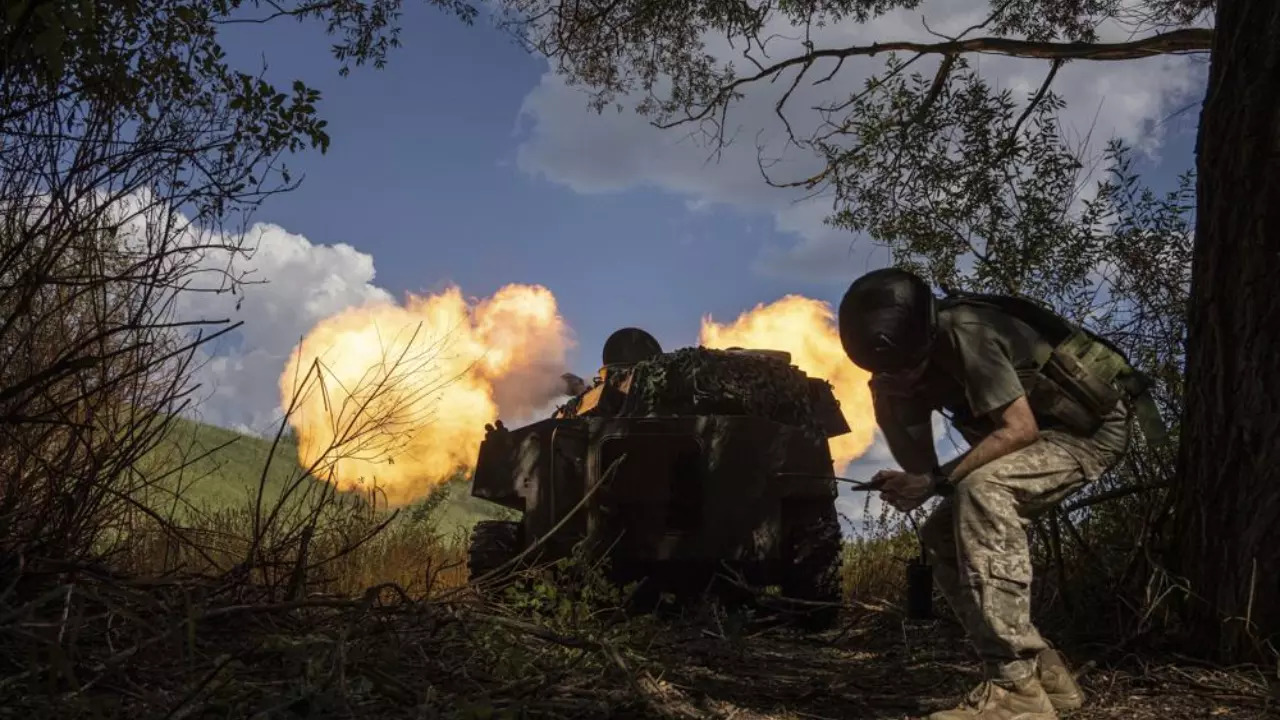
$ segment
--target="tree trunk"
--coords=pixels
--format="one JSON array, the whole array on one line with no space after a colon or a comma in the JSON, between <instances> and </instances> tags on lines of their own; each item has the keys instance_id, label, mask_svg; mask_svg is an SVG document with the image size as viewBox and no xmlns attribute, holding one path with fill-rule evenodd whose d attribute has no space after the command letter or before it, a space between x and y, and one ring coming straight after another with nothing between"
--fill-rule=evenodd
<instances>
[{"instance_id":1,"label":"tree trunk","mask_svg":"<svg viewBox=\"0 0 1280 720\"><path fill-rule=\"evenodd\" d=\"M1187 345L1187 386L1179 463L1180 567L1196 598L1188 607L1195 650L1216 659L1274 661L1280 646L1280 3L1275 0L1219 0L1208 87L1198 137L1198 208Z\"/></svg>"}]
</instances>

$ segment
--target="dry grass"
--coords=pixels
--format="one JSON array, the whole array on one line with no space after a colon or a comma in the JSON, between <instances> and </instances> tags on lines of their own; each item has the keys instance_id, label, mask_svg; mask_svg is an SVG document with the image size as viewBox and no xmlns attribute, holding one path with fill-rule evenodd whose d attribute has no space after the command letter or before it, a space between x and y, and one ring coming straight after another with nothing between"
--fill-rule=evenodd
<instances>
[{"instance_id":1,"label":"dry grass","mask_svg":"<svg viewBox=\"0 0 1280 720\"><path fill-rule=\"evenodd\" d=\"M326 514L324 528L302 532L296 545L287 548L292 554L261 564L253 581L274 586L291 583L308 591L357 596L372 586L391 582L415 597L427 597L434 588L465 584L465 532L445 533L437 529L433 513L404 513L391 518L386 512L373 511L358 501L348 499ZM200 515L180 527L167 523L134 530L115 556L114 566L138 577L158 577L174 575L212 576L227 572L244 562L253 545L253 513L243 509L225 509Z\"/></svg>"},{"instance_id":2,"label":"dry grass","mask_svg":"<svg viewBox=\"0 0 1280 720\"><path fill-rule=\"evenodd\" d=\"M878 720L917 717L951 702L976 681L977 666L955 624L946 618L928 622L906 621L892 605L857 602L846 609L840 628L818 635L801 635L769 619L728 616L713 606L679 620L629 616L622 608L625 593L604 583L593 569L573 562L532 575L533 591L519 599L483 597L441 578L427 578L430 594L417 596L389 582L357 595L311 592L294 600L261 600L212 580L138 580L81 571L63 574L49 591L18 604L7 600L0 655L12 663L0 681L0 716L174 718L216 717L401 718L724 718L744 719L859 718ZM1274 718L1277 702L1262 671L1217 669L1121 655L1082 678L1091 702L1071 718ZM382 565L404 575L417 563L404 547L413 536L405 534L397 543L369 544L364 552L388 551ZM851 567L872 568L885 554L876 549ZM442 553L431 561L440 568L452 556ZM367 570L340 576L354 584ZM867 577L892 578L884 567ZM1077 664L1094 657L1071 653Z\"/></svg>"}]
</instances>

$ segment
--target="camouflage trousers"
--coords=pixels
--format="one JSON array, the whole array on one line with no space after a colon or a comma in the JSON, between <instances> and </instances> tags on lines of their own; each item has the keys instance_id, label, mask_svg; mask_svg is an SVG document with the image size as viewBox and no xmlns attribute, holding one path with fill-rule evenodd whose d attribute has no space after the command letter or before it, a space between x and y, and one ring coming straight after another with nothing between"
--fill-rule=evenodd
<instances>
[{"instance_id":1,"label":"camouflage trousers","mask_svg":"<svg viewBox=\"0 0 1280 720\"><path fill-rule=\"evenodd\" d=\"M1032 573L1027 528L1036 516L1049 510L1093 480L1120 457L1127 442L1127 427L1117 418L1090 440L1045 431L1036 443L984 465L964 478L951 496L944 499L920 529L932 565L935 582L959 618L989 677L1021 680L1035 671L1035 657L1048 646L1030 619Z\"/></svg>"}]
</instances>

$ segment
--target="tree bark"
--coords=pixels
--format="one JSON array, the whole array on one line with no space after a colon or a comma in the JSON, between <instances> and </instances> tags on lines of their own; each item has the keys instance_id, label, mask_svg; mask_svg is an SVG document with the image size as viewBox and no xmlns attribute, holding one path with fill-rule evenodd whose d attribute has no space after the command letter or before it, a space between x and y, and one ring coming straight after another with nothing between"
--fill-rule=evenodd
<instances>
[{"instance_id":1,"label":"tree bark","mask_svg":"<svg viewBox=\"0 0 1280 720\"><path fill-rule=\"evenodd\" d=\"M1280 648L1280 3L1275 0L1219 0L1208 86L1197 141L1198 207L1187 343L1187 386L1179 462L1180 569L1195 597L1188 607L1193 649L1218 660L1274 662Z\"/></svg>"}]
</instances>

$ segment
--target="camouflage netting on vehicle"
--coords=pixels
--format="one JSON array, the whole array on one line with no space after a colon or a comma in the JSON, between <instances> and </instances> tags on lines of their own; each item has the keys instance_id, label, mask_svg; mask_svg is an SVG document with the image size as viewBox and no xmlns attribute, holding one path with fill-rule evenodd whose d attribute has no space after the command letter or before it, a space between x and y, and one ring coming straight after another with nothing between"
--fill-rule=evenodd
<instances>
[{"instance_id":1,"label":"camouflage netting on vehicle","mask_svg":"<svg viewBox=\"0 0 1280 720\"><path fill-rule=\"evenodd\" d=\"M611 385L620 385L630 374L633 378L629 393L618 415L626 416L716 415L751 415L802 428L824 437L815 411L807 375L786 363L765 357L698 347L676 350L636 364L628 372L611 374L606 382ZM576 402L565 407L572 416Z\"/></svg>"}]
</instances>

